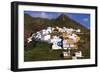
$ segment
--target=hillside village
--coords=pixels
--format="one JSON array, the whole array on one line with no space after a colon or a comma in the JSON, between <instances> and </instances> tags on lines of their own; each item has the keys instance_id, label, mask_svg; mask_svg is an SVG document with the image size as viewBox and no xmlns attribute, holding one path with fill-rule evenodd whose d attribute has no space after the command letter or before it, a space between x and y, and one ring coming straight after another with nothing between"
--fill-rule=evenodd
<instances>
[{"instance_id":1,"label":"hillside village","mask_svg":"<svg viewBox=\"0 0 100 73\"><path fill-rule=\"evenodd\" d=\"M24 61L33 61L56 60L60 60L64 59L69 60L69 59L71 60L82 59L86 59L90 58L90 30L73 20L71 19L67 16L63 14L61 14L58 18L54 19L49 19L39 18L31 17L30 15L26 14L24 16L24 30L25 28L24 33Z\"/></svg>"},{"instance_id":2,"label":"hillside village","mask_svg":"<svg viewBox=\"0 0 100 73\"><path fill-rule=\"evenodd\" d=\"M27 42L29 43L33 40L31 39L35 39L35 41L39 41L43 42L52 43L51 47L52 45L52 48L50 49L55 50L59 50L59 49L63 50L67 50L67 52L63 52L64 54L64 56L68 56L71 54L69 53L71 49L78 49L78 47L76 43L80 40L80 37L74 33L81 33L81 30L79 29L76 30L71 28L67 28L65 27L61 28L57 26L55 28L53 27L47 27L47 28L40 31L36 31L38 32L32 34L29 38L27 38L28 41ZM78 55L81 57L82 56L82 52L80 50Z\"/></svg>"}]
</instances>

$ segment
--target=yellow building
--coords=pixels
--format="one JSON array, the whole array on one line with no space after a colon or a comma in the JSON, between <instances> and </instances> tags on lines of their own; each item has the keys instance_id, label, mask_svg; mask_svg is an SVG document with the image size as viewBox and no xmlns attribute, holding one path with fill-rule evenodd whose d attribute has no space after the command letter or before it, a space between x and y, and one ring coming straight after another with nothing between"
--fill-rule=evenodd
<instances>
[{"instance_id":1,"label":"yellow building","mask_svg":"<svg viewBox=\"0 0 100 73\"><path fill-rule=\"evenodd\" d=\"M78 49L78 47L76 43L80 40L80 37L75 34L75 37L74 35L70 35L72 36L71 38L69 34L65 33L63 33L63 43L64 41L63 45L64 49L70 48L74 49Z\"/></svg>"}]
</instances>

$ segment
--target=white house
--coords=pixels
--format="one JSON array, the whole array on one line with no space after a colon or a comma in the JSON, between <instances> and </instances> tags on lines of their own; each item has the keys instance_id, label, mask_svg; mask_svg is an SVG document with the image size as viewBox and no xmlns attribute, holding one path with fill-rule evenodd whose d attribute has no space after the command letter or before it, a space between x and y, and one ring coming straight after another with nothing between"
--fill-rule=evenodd
<instances>
[{"instance_id":1,"label":"white house","mask_svg":"<svg viewBox=\"0 0 100 73\"><path fill-rule=\"evenodd\" d=\"M78 57L83 57L82 54L82 52L80 51L76 52L75 51L75 56Z\"/></svg>"},{"instance_id":2,"label":"white house","mask_svg":"<svg viewBox=\"0 0 100 73\"><path fill-rule=\"evenodd\" d=\"M76 32L79 33L82 31L79 29L77 29Z\"/></svg>"},{"instance_id":3,"label":"white house","mask_svg":"<svg viewBox=\"0 0 100 73\"><path fill-rule=\"evenodd\" d=\"M51 38L51 42L52 44L53 42L52 49L56 50L61 49L63 48L57 44L61 42L61 39L59 37L55 36L54 35L52 40Z\"/></svg>"},{"instance_id":4,"label":"white house","mask_svg":"<svg viewBox=\"0 0 100 73\"><path fill-rule=\"evenodd\" d=\"M44 37L44 41L47 41L51 39L51 35L47 34L49 35L45 35Z\"/></svg>"},{"instance_id":5,"label":"white house","mask_svg":"<svg viewBox=\"0 0 100 73\"><path fill-rule=\"evenodd\" d=\"M63 52L63 56L66 57L64 56L69 56L71 55L67 52Z\"/></svg>"},{"instance_id":6,"label":"white house","mask_svg":"<svg viewBox=\"0 0 100 73\"><path fill-rule=\"evenodd\" d=\"M48 27L46 30L46 32L49 33L47 34L52 33L52 27Z\"/></svg>"},{"instance_id":7,"label":"white house","mask_svg":"<svg viewBox=\"0 0 100 73\"><path fill-rule=\"evenodd\" d=\"M32 37L27 38L28 41L26 42L30 43L32 41Z\"/></svg>"}]
</instances>

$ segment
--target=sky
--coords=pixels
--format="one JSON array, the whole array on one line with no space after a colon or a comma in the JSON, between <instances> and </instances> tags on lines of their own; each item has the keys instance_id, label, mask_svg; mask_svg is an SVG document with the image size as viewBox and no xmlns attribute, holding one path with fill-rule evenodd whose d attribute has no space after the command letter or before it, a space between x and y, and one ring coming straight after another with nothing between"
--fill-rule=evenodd
<instances>
[{"instance_id":1,"label":"sky","mask_svg":"<svg viewBox=\"0 0 100 73\"><path fill-rule=\"evenodd\" d=\"M90 29L90 14L76 13L62 13L65 14L66 16L70 16L68 17L74 20L87 28ZM59 12L47 12L33 11L24 11L25 14L28 14L33 17L38 17L51 19L55 19L62 14L61 12L57 13Z\"/></svg>"}]
</instances>

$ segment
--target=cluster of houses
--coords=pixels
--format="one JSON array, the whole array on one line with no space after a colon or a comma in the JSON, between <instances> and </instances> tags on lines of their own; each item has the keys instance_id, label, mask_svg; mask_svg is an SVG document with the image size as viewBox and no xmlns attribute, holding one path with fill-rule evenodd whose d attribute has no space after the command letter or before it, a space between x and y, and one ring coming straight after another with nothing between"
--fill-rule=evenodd
<instances>
[{"instance_id":1,"label":"cluster of houses","mask_svg":"<svg viewBox=\"0 0 100 73\"><path fill-rule=\"evenodd\" d=\"M76 43L80 40L80 37L76 34L74 33L79 33L82 31L79 29L67 28L65 27L61 28L57 26L58 27L53 28L55 27L47 27L47 28L40 31L36 31L38 32L32 34L29 38L27 38L29 44L32 40L33 37L36 41L41 41L49 43L52 43L52 49L55 50L62 49L67 50L74 49L78 49L78 47ZM53 34L52 36L52 33L59 33L57 32L61 33L59 35ZM69 53L63 53L67 55Z\"/></svg>"}]
</instances>

